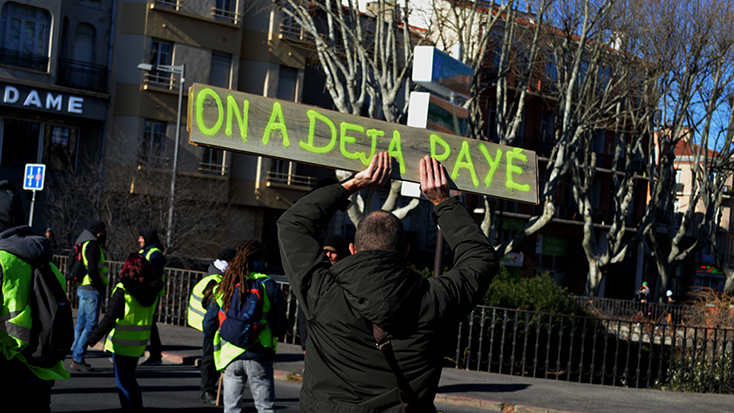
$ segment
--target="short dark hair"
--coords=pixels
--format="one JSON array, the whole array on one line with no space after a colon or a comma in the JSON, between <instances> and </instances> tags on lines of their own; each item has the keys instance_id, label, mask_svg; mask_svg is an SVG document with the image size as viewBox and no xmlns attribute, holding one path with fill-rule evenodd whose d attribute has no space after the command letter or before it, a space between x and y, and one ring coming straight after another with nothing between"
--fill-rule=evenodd
<instances>
[{"instance_id":1,"label":"short dark hair","mask_svg":"<svg viewBox=\"0 0 734 413\"><path fill-rule=\"evenodd\" d=\"M355 246L357 251L383 250L403 252L406 244L404 227L402 222L393 214L387 211L379 210L370 213L362 219L358 225L355 235Z\"/></svg>"}]
</instances>

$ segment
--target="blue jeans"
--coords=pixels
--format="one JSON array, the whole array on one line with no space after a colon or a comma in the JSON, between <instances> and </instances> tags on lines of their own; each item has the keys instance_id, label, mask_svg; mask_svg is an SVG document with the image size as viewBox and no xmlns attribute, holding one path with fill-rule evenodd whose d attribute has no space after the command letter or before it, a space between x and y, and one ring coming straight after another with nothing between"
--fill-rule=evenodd
<instances>
[{"instance_id":1,"label":"blue jeans","mask_svg":"<svg viewBox=\"0 0 734 413\"><path fill-rule=\"evenodd\" d=\"M135 357L120 355L112 353L117 388L120 401L123 412L142 412L143 410L141 391L135 378L135 372L139 357Z\"/></svg>"},{"instance_id":2,"label":"blue jeans","mask_svg":"<svg viewBox=\"0 0 734 413\"><path fill-rule=\"evenodd\" d=\"M275 393L274 388L273 361L233 360L225 369L223 377L223 387L224 413L238 413L242 411L242 406L241 406L245 384L249 377L251 391L253 400L258 413L270 413L274 412Z\"/></svg>"},{"instance_id":3,"label":"blue jeans","mask_svg":"<svg viewBox=\"0 0 734 413\"><path fill-rule=\"evenodd\" d=\"M100 293L95 290L88 290L78 289L77 292L79 299L79 303L77 319L75 330L75 339L72 346L73 356L73 360L77 363L83 363L87 347L86 343L89 336L97 325L101 306Z\"/></svg>"}]
</instances>

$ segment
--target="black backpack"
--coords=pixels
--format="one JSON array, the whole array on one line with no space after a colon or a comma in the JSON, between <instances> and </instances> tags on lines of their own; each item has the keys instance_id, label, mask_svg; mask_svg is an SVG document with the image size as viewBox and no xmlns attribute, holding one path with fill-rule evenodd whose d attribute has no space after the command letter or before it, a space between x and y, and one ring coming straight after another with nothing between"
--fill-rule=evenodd
<instances>
[{"instance_id":1,"label":"black backpack","mask_svg":"<svg viewBox=\"0 0 734 413\"><path fill-rule=\"evenodd\" d=\"M29 364L44 368L52 367L65 358L72 346L74 339L74 330L71 305L58 279L49 266L54 265L50 263L38 268L33 268L30 301L32 323L30 343L22 352Z\"/></svg>"},{"instance_id":2,"label":"black backpack","mask_svg":"<svg viewBox=\"0 0 734 413\"><path fill-rule=\"evenodd\" d=\"M65 276L66 280L77 282L81 282L86 273L86 269L84 265L82 256L83 244L81 243L73 246L70 251L66 264L66 271Z\"/></svg>"}]
</instances>

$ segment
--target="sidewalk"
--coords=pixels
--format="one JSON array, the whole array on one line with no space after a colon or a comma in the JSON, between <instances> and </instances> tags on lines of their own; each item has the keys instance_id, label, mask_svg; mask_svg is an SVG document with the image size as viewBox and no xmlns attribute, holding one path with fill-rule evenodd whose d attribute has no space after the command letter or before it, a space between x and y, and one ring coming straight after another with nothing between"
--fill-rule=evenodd
<instances>
[{"instance_id":1,"label":"sidewalk","mask_svg":"<svg viewBox=\"0 0 734 413\"><path fill-rule=\"evenodd\" d=\"M444 405L467 406L484 410L520 413L551 413L574 412L597 413L637 412L641 413L660 412L670 413L675 412L733 412L734 396L715 394L696 394L651 390L644 390L573 383L551 380L527 378L445 368L442 375L435 402ZM192 328L157 324L163 345L163 360L170 363L194 364L200 356L203 334ZM303 356L300 346L280 343L274 364L275 378L279 380L300 381L303 364ZM102 346L99 342L95 348L101 350Z\"/></svg>"}]
</instances>

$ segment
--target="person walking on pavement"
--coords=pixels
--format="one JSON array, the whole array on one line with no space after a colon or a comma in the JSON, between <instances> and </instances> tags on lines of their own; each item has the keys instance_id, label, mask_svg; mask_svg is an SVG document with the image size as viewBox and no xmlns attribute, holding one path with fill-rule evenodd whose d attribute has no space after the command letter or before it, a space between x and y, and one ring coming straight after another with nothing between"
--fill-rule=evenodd
<instances>
[{"instance_id":1,"label":"person walking on pavement","mask_svg":"<svg viewBox=\"0 0 734 413\"><path fill-rule=\"evenodd\" d=\"M0 393L3 411L50 412L51 390L56 380L64 380L70 377L62 361L47 369L29 364L23 353L30 343L30 335L33 328L31 309L29 302L31 295L32 266L39 267L45 265L49 265L65 289L64 278L51 262L52 252L48 239L34 234L30 227L26 226L20 194L7 180L0 180L0 321L0 382Z\"/></svg>"},{"instance_id":2,"label":"person walking on pavement","mask_svg":"<svg viewBox=\"0 0 734 413\"><path fill-rule=\"evenodd\" d=\"M193 288L189 301L187 321L190 326L203 332L203 322L214 288L221 282L222 276L228 267L228 263L236 256L236 250L232 248L222 248L219 253L217 259L210 264L206 274ZM201 373L200 398L204 403L217 404L217 372L215 367L212 344L207 338L203 336L202 355L200 367Z\"/></svg>"},{"instance_id":3,"label":"person walking on pavement","mask_svg":"<svg viewBox=\"0 0 734 413\"><path fill-rule=\"evenodd\" d=\"M217 370L223 370L224 412L229 413L241 412L244 386L248 378L253 400L258 413L274 413L275 393L273 362L277 349L278 337L284 334L288 326L283 295L279 285L265 274L253 271L255 261L262 261L266 249L260 242L252 240L246 242L237 249L237 254L230 263L214 293L203 322L204 333L212 343L214 350L214 359ZM258 283L263 287L261 329L251 344L241 347L224 339L220 331L223 324L229 321L227 315L236 303L244 303L253 292L245 287L250 286L256 288Z\"/></svg>"},{"instance_id":4,"label":"person walking on pavement","mask_svg":"<svg viewBox=\"0 0 734 413\"><path fill-rule=\"evenodd\" d=\"M123 412L143 412L142 394L135 378L135 372L138 360L144 353L151 331L155 309L162 282L155 274L153 267L141 254L130 254L126 260L120 273L120 281L115 287L109 302L105 316L89 337L86 344L91 347L106 335L104 349L112 354L116 383Z\"/></svg>"},{"instance_id":5,"label":"person walking on pavement","mask_svg":"<svg viewBox=\"0 0 734 413\"><path fill-rule=\"evenodd\" d=\"M87 273L82 280L77 289L78 300L79 300L75 330L75 338L72 348L72 356L71 369L78 371L90 372L95 370L85 360L87 348L87 339L97 325L100 311L106 288L109 282L107 265L104 252L102 247L106 239L106 226L102 221L92 220L77 239L75 245L82 244L82 259Z\"/></svg>"},{"instance_id":6,"label":"person walking on pavement","mask_svg":"<svg viewBox=\"0 0 734 413\"><path fill-rule=\"evenodd\" d=\"M420 161L420 183L423 194L434 206L433 219L440 227L455 256L453 268L442 276L426 279L408 267L404 259L409 251L402 222L388 211L375 211L363 218L356 230L354 243L349 246L352 255L331 266L325 261L317 238L338 209L346 209L351 195L364 188L384 186L390 180L392 159L384 152L373 157L369 166L346 181L318 189L303 197L278 219L278 238L286 276L307 317L310 347L319 351L307 351L299 408L300 412L402 412L395 372L403 375L409 384L417 412L435 412L434 401L441 373L443 359L451 331L481 300L499 267L498 255L458 197L450 198L445 171L439 163L427 156ZM376 332L381 328L387 334L399 366L396 371L376 347Z\"/></svg>"},{"instance_id":7,"label":"person walking on pavement","mask_svg":"<svg viewBox=\"0 0 734 413\"><path fill-rule=\"evenodd\" d=\"M340 235L330 235L324 242L323 249L328 260L333 265L343 258L350 255L346 242ZM305 355L308 336L306 317L299 305L297 312L298 331L300 338L300 342L302 350Z\"/></svg>"},{"instance_id":8,"label":"person walking on pavement","mask_svg":"<svg viewBox=\"0 0 734 413\"><path fill-rule=\"evenodd\" d=\"M163 252L163 248L159 240L157 232L154 228L145 228L140 230L138 242L141 249L137 252L142 255L152 264L156 277L162 281L159 296L163 297L166 293L165 286L165 265L166 261ZM149 357L141 364L147 366L162 365L162 345L156 323L153 321L150 339L150 352Z\"/></svg>"}]
</instances>

